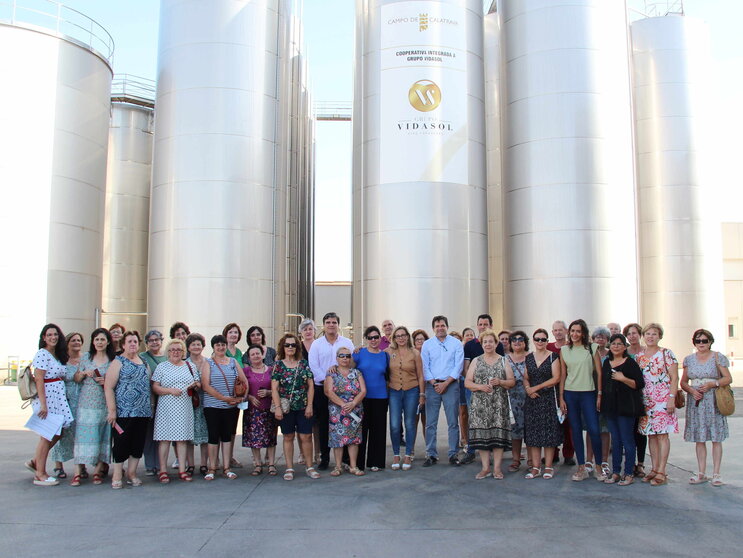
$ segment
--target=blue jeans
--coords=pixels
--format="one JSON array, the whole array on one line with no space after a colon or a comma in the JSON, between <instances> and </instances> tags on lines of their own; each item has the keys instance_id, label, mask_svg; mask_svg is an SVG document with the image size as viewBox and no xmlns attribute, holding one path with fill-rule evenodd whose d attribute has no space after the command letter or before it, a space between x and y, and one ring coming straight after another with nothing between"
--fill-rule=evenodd
<instances>
[{"instance_id":1,"label":"blue jeans","mask_svg":"<svg viewBox=\"0 0 743 558\"><path fill-rule=\"evenodd\" d=\"M464 386L465 378L461 375L459 379L460 399L460 406L466 406L469 410L471 399L472 393L469 389ZM474 455L475 450L469 448L469 444L463 449L467 455Z\"/></svg>"},{"instance_id":2,"label":"blue jeans","mask_svg":"<svg viewBox=\"0 0 743 558\"><path fill-rule=\"evenodd\" d=\"M634 471L636 451L635 435L634 426L636 417L614 416L607 416L608 424L611 435L612 445L612 462L614 474L619 474L621 470L622 458L624 452L624 475L632 475Z\"/></svg>"},{"instance_id":3,"label":"blue jeans","mask_svg":"<svg viewBox=\"0 0 743 558\"><path fill-rule=\"evenodd\" d=\"M454 456L458 453L459 435L458 421L459 403L459 385L456 381L449 384L448 389L442 394L438 394L430 383L426 383L426 440L427 456L438 458L436 443L437 439L437 427L440 408L443 403L448 429L448 458Z\"/></svg>"},{"instance_id":4,"label":"blue jeans","mask_svg":"<svg viewBox=\"0 0 743 558\"><path fill-rule=\"evenodd\" d=\"M406 455L411 455L414 450L417 430L416 427L416 415L420 392L419 387L415 387L407 390L389 390L390 436L394 456L400 456L401 430L402 419L404 414L406 436Z\"/></svg>"},{"instance_id":5,"label":"blue jeans","mask_svg":"<svg viewBox=\"0 0 743 558\"><path fill-rule=\"evenodd\" d=\"M592 391L569 391L565 390L564 397L567 407L573 442L576 458L579 465L585 465L585 449L582 435L585 419L585 428L589 434L594 454L600 458L602 454L602 445L600 436L599 417L596 407L596 393Z\"/></svg>"}]
</instances>

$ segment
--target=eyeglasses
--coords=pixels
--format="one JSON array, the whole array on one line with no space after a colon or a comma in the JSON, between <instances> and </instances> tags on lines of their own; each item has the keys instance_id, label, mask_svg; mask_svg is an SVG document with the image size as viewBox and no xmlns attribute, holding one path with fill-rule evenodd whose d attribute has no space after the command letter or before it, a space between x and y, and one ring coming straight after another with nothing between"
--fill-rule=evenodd
<instances>
[{"instance_id":1,"label":"eyeglasses","mask_svg":"<svg viewBox=\"0 0 743 558\"><path fill-rule=\"evenodd\" d=\"M169 352L182 352L184 351L180 348L172 348L167 351Z\"/></svg>"},{"instance_id":2,"label":"eyeglasses","mask_svg":"<svg viewBox=\"0 0 743 558\"><path fill-rule=\"evenodd\" d=\"M351 358L351 354L349 353L338 353L337 357L340 358Z\"/></svg>"},{"instance_id":3,"label":"eyeglasses","mask_svg":"<svg viewBox=\"0 0 743 558\"><path fill-rule=\"evenodd\" d=\"M162 338L156 337L152 337L148 339L145 341L148 343L150 343L158 341L162 341Z\"/></svg>"},{"instance_id":4,"label":"eyeglasses","mask_svg":"<svg viewBox=\"0 0 743 558\"><path fill-rule=\"evenodd\" d=\"M367 339L370 340L379 340L380 338L380 336L378 335L374 335L372 336L368 336Z\"/></svg>"},{"instance_id":5,"label":"eyeglasses","mask_svg":"<svg viewBox=\"0 0 743 558\"><path fill-rule=\"evenodd\" d=\"M513 343L517 343L526 341L524 337L511 337L510 340Z\"/></svg>"},{"instance_id":6,"label":"eyeglasses","mask_svg":"<svg viewBox=\"0 0 743 558\"><path fill-rule=\"evenodd\" d=\"M297 346L297 344L295 343L285 343L284 346L286 348L296 348Z\"/></svg>"},{"instance_id":7,"label":"eyeglasses","mask_svg":"<svg viewBox=\"0 0 743 558\"><path fill-rule=\"evenodd\" d=\"M548 342L548 338L534 337L533 340L538 343Z\"/></svg>"},{"instance_id":8,"label":"eyeglasses","mask_svg":"<svg viewBox=\"0 0 743 558\"><path fill-rule=\"evenodd\" d=\"M399 333L401 334L396 334L394 337L397 339L402 339L408 337L408 334L404 333Z\"/></svg>"},{"instance_id":9,"label":"eyeglasses","mask_svg":"<svg viewBox=\"0 0 743 558\"><path fill-rule=\"evenodd\" d=\"M710 340L705 338L698 338L694 340L694 344L706 344L710 343Z\"/></svg>"}]
</instances>

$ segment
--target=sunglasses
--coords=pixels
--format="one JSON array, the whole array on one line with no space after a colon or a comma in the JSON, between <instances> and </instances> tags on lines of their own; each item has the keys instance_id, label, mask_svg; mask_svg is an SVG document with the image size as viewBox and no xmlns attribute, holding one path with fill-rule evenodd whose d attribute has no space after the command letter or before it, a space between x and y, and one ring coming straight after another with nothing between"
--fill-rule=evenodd
<instances>
[{"instance_id":1,"label":"sunglasses","mask_svg":"<svg viewBox=\"0 0 743 558\"><path fill-rule=\"evenodd\" d=\"M510 340L513 343L524 342L526 338L522 337L511 337Z\"/></svg>"},{"instance_id":2,"label":"sunglasses","mask_svg":"<svg viewBox=\"0 0 743 558\"><path fill-rule=\"evenodd\" d=\"M380 338L380 336L378 335L375 335L367 337L368 340L379 340Z\"/></svg>"},{"instance_id":3,"label":"sunglasses","mask_svg":"<svg viewBox=\"0 0 743 558\"><path fill-rule=\"evenodd\" d=\"M284 346L286 348L295 348L297 347L297 343L285 343Z\"/></svg>"},{"instance_id":4,"label":"sunglasses","mask_svg":"<svg viewBox=\"0 0 743 558\"><path fill-rule=\"evenodd\" d=\"M548 338L534 337L533 339L535 342L540 343L547 342L548 340Z\"/></svg>"},{"instance_id":5,"label":"sunglasses","mask_svg":"<svg viewBox=\"0 0 743 558\"><path fill-rule=\"evenodd\" d=\"M710 340L705 338L698 338L694 340L694 344L706 344L710 343Z\"/></svg>"},{"instance_id":6,"label":"sunglasses","mask_svg":"<svg viewBox=\"0 0 743 558\"><path fill-rule=\"evenodd\" d=\"M339 358L351 358L351 354L349 353L340 353L336 356Z\"/></svg>"}]
</instances>

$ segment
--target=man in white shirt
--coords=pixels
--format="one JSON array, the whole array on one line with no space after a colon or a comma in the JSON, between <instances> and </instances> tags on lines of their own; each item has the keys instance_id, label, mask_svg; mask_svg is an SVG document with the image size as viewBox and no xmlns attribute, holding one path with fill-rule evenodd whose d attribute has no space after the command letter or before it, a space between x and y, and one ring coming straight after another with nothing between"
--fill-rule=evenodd
<instances>
[{"instance_id":1,"label":"man in white shirt","mask_svg":"<svg viewBox=\"0 0 743 558\"><path fill-rule=\"evenodd\" d=\"M423 466L429 467L438 461L437 443L437 426L441 404L443 403L448 429L448 451L449 463L458 467L460 463L457 457L459 440L458 415L459 407L459 386L458 379L462 370L464 359L463 344L455 338L448 335L448 319L444 316L435 316L431 322L436 336L424 342L421 352L426 390L426 434L427 456Z\"/></svg>"},{"instance_id":2,"label":"man in white shirt","mask_svg":"<svg viewBox=\"0 0 743 558\"><path fill-rule=\"evenodd\" d=\"M337 364L336 357L337 350L342 347L352 352L354 348L353 342L349 339L340 335L340 318L335 312L329 312L323 318L324 335L313 342L308 355L309 363L314 377L315 391L313 402L314 415L318 426L321 460L317 468L319 470L328 470L330 451L328 444L329 440L329 420L328 399L324 392L324 382L329 368Z\"/></svg>"}]
</instances>

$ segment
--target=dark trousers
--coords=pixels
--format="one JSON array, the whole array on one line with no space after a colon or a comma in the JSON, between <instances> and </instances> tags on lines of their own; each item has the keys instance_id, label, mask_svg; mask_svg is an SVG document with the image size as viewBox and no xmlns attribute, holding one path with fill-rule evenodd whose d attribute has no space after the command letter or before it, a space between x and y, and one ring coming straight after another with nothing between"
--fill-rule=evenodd
<instances>
[{"instance_id":1,"label":"dark trousers","mask_svg":"<svg viewBox=\"0 0 743 558\"><path fill-rule=\"evenodd\" d=\"M647 443L647 436L639 432L639 417L636 417L634 424L634 436L636 448L637 463L644 463L646 453ZM631 470L628 474L632 474Z\"/></svg>"},{"instance_id":2,"label":"dark trousers","mask_svg":"<svg viewBox=\"0 0 743 558\"><path fill-rule=\"evenodd\" d=\"M154 417L148 420L147 430L145 434L144 450L143 450L145 461L145 467L148 469L159 469L158 444L160 443L153 440L154 430Z\"/></svg>"},{"instance_id":3,"label":"dark trousers","mask_svg":"<svg viewBox=\"0 0 743 558\"><path fill-rule=\"evenodd\" d=\"M318 426L321 462L328 463L330 458L329 437L329 418L328 399L324 392L324 388L323 384L316 384L314 390L313 409L316 422Z\"/></svg>"},{"instance_id":4,"label":"dark trousers","mask_svg":"<svg viewBox=\"0 0 743 558\"><path fill-rule=\"evenodd\" d=\"M149 417L125 417L117 419L117 423L123 432L120 435L115 428L111 428L112 448L113 463L124 463L130 456L136 459L140 459L143 453L148 425L151 421Z\"/></svg>"},{"instance_id":5,"label":"dark trousers","mask_svg":"<svg viewBox=\"0 0 743 558\"><path fill-rule=\"evenodd\" d=\"M365 398L363 402L362 439L359 447L358 466L363 471L367 467L385 468L386 454L386 440L388 399L373 399Z\"/></svg>"},{"instance_id":6,"label":"dark trousers","mask_svg":"<svg viewBox=\"0 0 743 558\"><path fill-rule=\"evenodd\" d=\"M575 453L573 444L572 439L572 433L569 420L565 420L562 424L563 434L563 438L562 453L564 459L570 459L574 457Z\"/></svg>"}]
</instances>

